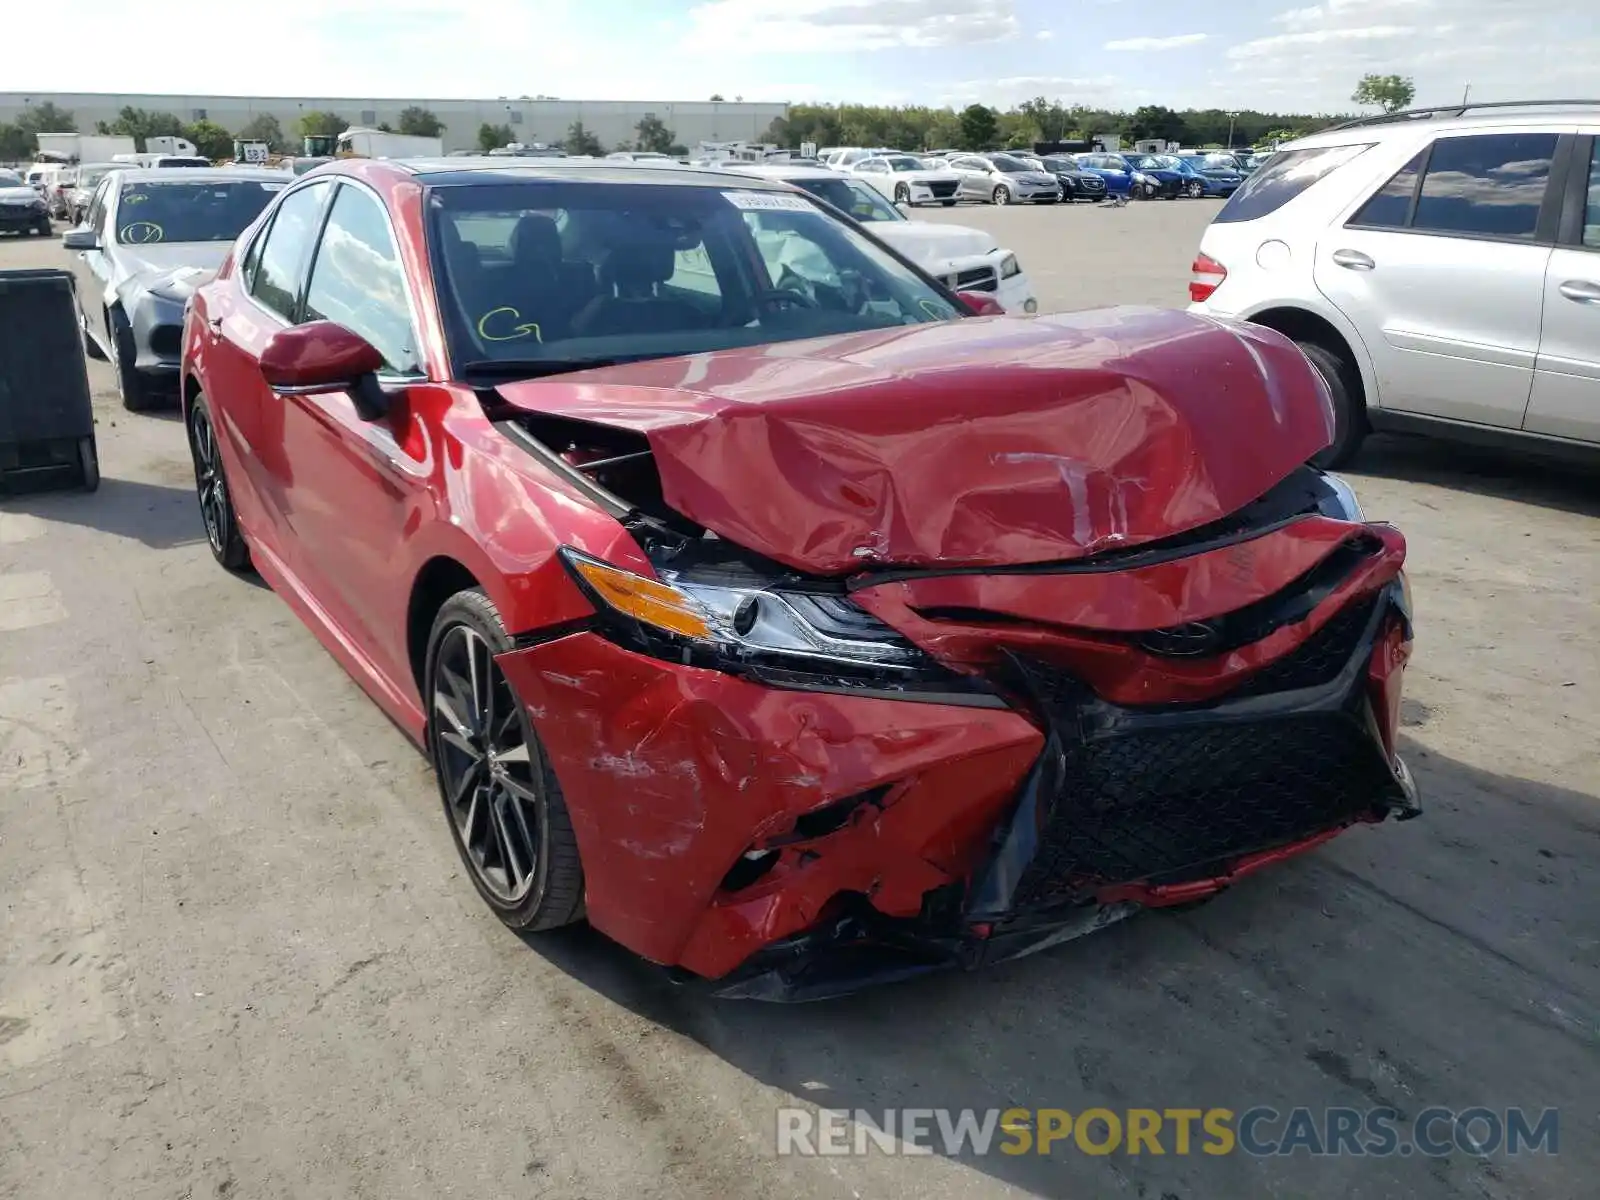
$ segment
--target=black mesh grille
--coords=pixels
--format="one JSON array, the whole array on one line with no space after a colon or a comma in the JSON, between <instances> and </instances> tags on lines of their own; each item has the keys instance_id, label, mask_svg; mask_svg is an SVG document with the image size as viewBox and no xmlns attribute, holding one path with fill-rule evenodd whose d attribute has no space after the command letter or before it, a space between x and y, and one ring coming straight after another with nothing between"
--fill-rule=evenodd
<instances>
[{"instance_id":1,"label":"black mesh grille","mask_svg":"<svg viewBox=\"0 0 1600 1200\"><path fill-rule=\"evenodd\" d=\"M1376 596L1345 607L1299 647L1263 668L1230 694L1230 697L1252 696L1322 686L1336 678L1359 647L1378 602Z\"/></svg>"},{"instance_id":2,"label":"black mesh grille","mask_svg":"<svg viewBox=\"0 0 1600 1200\"><path fill-rule=\"evenodd\" d=\"M957 181L932 181L927 185L932 195L938 198L946 198L954 196L958 185Z\"/></svg>"},{"instance_id":3,"label":"black mesh grille","mask_svg":"<svg viewBox=\"0 0 1600 1200\"><path fill-rule=\"evenodd\" d=\"M1162 883L1203 876L1239 856L1277 846L1350 821L1401 794L1378 743L1358 716L1346 711L1239 724L1204 723L1185 728L1148 731L1068 746L1066 774L1050 819L1041 833L1039 848L1013 897L1022 909L1077 899L1108 883L1143 881Z\"/></svg>"}]
</instances>

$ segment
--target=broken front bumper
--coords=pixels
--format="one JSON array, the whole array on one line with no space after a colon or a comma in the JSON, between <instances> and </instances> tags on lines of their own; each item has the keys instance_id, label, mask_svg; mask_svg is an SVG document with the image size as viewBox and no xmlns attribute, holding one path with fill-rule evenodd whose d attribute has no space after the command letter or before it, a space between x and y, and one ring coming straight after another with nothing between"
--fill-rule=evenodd
<instances>
[{"instance_id":1,"label":"broken front bumper","mask_svg":"<svg viewBox=\"0 0 1600 1200\"><path fill-rule=\"evenodd\" d=\"M654 962L679 967L722 996L782 1000L817 999L925 971L1011 959L1103 927L1135 910L1204 900L1254 870L1311 848L1354 824L1417 814L1417 792L1394 750L1400 682L1411 639L1403 585L1399 578L1349 605L1293 650L1214 701L1139 706L1110 703L1046 664L1011 655L1013 691L1029 698L1029 716L1013 710L775 690L713 671L658 661L584 631L502 656L499 662L527 707L567 797L587 876L589 918L596 927Z\"/></svg>"}]
</instances>

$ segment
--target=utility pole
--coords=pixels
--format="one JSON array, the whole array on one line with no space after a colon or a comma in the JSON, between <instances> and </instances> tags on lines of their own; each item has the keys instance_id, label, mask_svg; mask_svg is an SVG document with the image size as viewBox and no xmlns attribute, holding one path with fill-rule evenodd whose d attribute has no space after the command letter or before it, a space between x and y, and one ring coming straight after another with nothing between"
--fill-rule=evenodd
<instances>
[{"instance_id":1,"label":"utility pole","mask_svg":"<svg viewBox=\"0 0 1600 1200\"><path fill-rule=\"evenodd\" d=\"M1230 110L1229 115L1230 122L1228 140L1227 146L1230 151L1233 147L1235 130L1235 123L1236 119L1239 114Z\"/></svg>"},{"instance_id":2,"label":"utility pole","mask_svg":"<svg viewBox=\"0 0 1600 1200\"><path fill-rule=\"evenodd\" d=\"M1467 83L1464 89L1462 103L1464 107L1468 104L1471 88L1471 84Z\"/></svg>"}]
</instances>

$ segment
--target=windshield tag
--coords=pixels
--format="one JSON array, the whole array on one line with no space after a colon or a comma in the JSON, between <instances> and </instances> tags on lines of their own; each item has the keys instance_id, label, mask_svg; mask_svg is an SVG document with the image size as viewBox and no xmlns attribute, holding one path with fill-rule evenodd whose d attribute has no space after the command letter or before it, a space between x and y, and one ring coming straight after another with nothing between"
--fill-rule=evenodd
<instances>
[{"instance_id":1,"label":"windshield tag","mask_svg":"<svg viewBox=\"0 0 1600 1200\"><path fill-rule=\"evenodd\" d=\"M778 192L726 191L722 194L734 207L746 211L785 211L816 212L815 207L802 196Z\"/></svg>"},{"instance_id":2,"label":"windshield tag","mask_svg":"<svg viewBox=\"0 0 1600 1200\"><path fill-rule=\"evenodd\" d=\"M288 185L287 183L273 182L262 182L260 185L263 190L270 192L275 192L284 190Z\"/></svg>"}]
</instances>

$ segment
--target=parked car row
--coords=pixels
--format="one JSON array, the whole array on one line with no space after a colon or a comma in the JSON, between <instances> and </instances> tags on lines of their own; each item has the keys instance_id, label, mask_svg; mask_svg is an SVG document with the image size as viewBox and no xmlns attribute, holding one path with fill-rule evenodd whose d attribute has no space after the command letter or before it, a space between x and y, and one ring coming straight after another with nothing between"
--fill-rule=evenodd
<instances>
[{"instance_id":1,"label":"parked car row","mask_svg":"<svg viewBox=\"0 0 1600 1200\"><path fill-rule=\"evenodd\" d=\"M835 171L863 177L896 204L939 203L949 207L963 200L1002 205L1021 203L1050 204L1081 201L1098 202L1113 196L1134 199L1227 197L1237 190L1246 175L1235 156L1200 152L1177 155L1127 155L1112 153L1035 155L1021 150L980 154L950 151L922 155L885 149L835 148L822 153L820 164Z\"/></svg>"}]
</instances>

